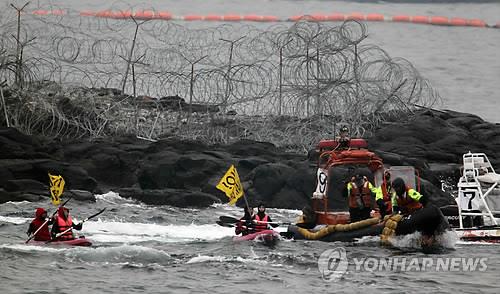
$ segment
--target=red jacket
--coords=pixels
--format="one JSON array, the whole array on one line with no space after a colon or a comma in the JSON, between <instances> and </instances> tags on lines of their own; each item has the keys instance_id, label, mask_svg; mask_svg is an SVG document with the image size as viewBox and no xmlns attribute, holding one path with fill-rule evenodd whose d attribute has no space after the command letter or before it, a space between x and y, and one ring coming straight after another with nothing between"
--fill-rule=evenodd
<instances>
[{"instance_id":1,"label":"red jacket","mask_svg":"<svg viewBox=\"0 0 500 294\"><path fill-rule=\"evenodd\" d=\"M47 241L51 239L51 238L48 226L49 226L49 222L43 217L43 214L46 213L46 210L42 208L37 208L35 214L35 219L30 223L30 227L29 228L28 233L35 233L41 226L41 228L36 234L34 237L35 242L36 241Z\"/></svg>"}]
</instances>

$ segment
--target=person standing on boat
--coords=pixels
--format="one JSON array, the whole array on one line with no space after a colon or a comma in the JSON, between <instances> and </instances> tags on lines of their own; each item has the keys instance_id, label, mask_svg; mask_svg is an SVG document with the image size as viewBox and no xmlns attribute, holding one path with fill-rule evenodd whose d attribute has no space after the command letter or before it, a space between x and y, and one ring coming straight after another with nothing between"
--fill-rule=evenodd
<instances>
[{"instance_id":1,"label":"person standing on boat","mask_svg":"<svg viewBox=\"0 0 500 294\"><path fill-rule=\"evenodd\" d=\"M82 228L82 223L78 224L74 224L71 217L69 213L69 209L63 206L60 206L57 211L57 215L54 221L51 232L52 234L52 239L56 239L59 241L64 241L76 239L73 234L72 229L81 230ZM56 237L56 235L62 233L62 235Z\"/></svg>"},{"instance_id":2,"label":"person standing on boat","mask_svg":"<svg viewBox=\"0 0 500 294\"><path fill-rule=\"evenodd\" d=\"M403 179L398 177L392 183L393 190L392 193L392 209L393 213L400 213L404 215L411 214L417 210L422 208L427 202L427 197L426 197L415 190L406 185Z\"/></svg>"},{"instance_id":3,"label":"person standing on boat","mask_svg":"<svg viewBox=\"0 0 500 294\"><path fill-rule=\"evenodd\" d=\"M385 215L389 215L392 214L392 205L391 200L392 190L391 176L389 171L385 171L383 181L381 185L377 190L376 197L375 199L377 204L379 208L382 219L383 219Z\"/></svg>"},{"instance_id":4,"label":"person standing on boat","mask_svg":"<svg viewBox=\"0 0 500 294\"><path fill-rule=\"evenodd\" d=\"M265 212L266 209L264 204L261 202L258 206L258 212L254 217L253 219L255 224L254 226L255 232L258 232L263 231L269 229L269 226L272 221L271 219Z\"/></svg>"},{"instance_id":5,"label":"person standing on boat","mask_svg":"<svg viewBox=\"0 0 500 294\"><path fill-rule=\"evenodd\" d=\"M254 232L254 227L253 222L254 212L253 207L245 207L244 211L244 215L239 221L236 225L235 232L236 235L242 234L243 236Z\"/></svg>"},{"instance_id":6,"label":"person standing on boat","mask_svg":"<svg viewBox=\"0 0 500 294\"><path fill-rule=\"evenodd\" d=\"M339 136L335 139L338 143L336 150L337 149L348 149L350 146L350 139L348 135L349 134L349 130L346 126L342 126L339 132Z\"/></svg>"},{"instance_id":7,"label":"person standing on boat","mask_svg":"<svg viewBox=\"0 0 500 294\"><path fill-rule=\"evenodd\" d=\"M47 211L43 208L37 208L35 212L35 217L30 224L27 232L28 236L29 236L35 233L34 240L37 241L49 241L51 238L49 230L49 225L53 223L52 219L47 220Z\"/></svg>"},{"instance_id":8,"label":"person standing on boat","mask_svg":"<svg viewBox=\"0 0 500 294\"><path fill-rule=\"evenodd\" d=\"M358 173L352 177L350 182L347 184L346 191L348 199L350 218L351 223L359 221L370 218L370 213L372 209L372 197L377 193L377 189L370 183L366 176Z\"/></svg>"}]
</instances>

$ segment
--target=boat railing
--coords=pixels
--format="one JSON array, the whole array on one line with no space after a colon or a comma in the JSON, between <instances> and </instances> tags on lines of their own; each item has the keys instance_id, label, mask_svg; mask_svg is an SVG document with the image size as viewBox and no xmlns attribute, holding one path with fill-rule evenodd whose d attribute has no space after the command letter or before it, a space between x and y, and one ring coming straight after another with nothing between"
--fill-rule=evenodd
<instances>
[{"instance_id":1,"label":"boat railing","mask_svg":"<svg viewBox=\"0 0 500 294\"><path fill-rule=\"evenodd\" d=\"M464 218L471 217L477 217L489 219L492 225L498 225L494 215L500 212L500 175L496 173L485 153L473 153L469 152L463 155L463 171L458 183L458 194L456 199L459 215L459 222L460 228L464 229ZM473 224L467 227L475 226Z\"/></svg>"}]
</instances>

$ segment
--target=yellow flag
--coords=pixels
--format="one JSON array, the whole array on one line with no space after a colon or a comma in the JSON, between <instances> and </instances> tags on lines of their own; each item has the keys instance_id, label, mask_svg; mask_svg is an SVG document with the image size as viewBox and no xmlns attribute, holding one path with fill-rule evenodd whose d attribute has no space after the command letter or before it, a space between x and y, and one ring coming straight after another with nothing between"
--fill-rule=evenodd
<instances>
[{"instance_id":1,"label":"yellow flag","mask_svg":"<svg viewBox=\"0 0 500 294\"><path fill-rule=\"evenodd\" d=\"M50 184L51 200L54 206L55 204L56 206L60 204L60 198L63 192L65 183L64 179L60 175L56 176L52 175L49 173Z\"/></svg>"},{"instance_id":2,"label":"yellow flag","mask_svg":"<svg viewBox=\"0 0 500 294\"><path fill-rule=\"evenodd\" d=\"M231 166L222 178L216 187L218 189L224 192L229 199L229 204L234 205L239 198L243 195L243 188L238 175L236 168L232 164Z\"/></svg>"}]
</instances>

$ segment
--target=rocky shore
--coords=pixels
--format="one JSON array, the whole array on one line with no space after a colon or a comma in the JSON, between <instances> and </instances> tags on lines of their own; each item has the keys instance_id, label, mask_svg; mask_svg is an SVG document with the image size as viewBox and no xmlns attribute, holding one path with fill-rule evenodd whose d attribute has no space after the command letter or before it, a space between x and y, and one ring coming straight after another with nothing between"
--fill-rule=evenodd
<instances>
[{"instance_id":1,"label":"rocky shore","mask_svg":"<svg viewBox=\"0 0 500 294\"><path fill-rule=\"evenodd\" d=\"M58 142L24 134L13 128L1 128L0 133L0 203L8 201L36 201L49 196L47 172L63 175L66 181L66 196L72 195L74 199L84 201L95 201L94 195L112 190L124 197L134 198L148 204L184 207L205 207L217 202L227 202L227 197L215 188L218 181L231 164L235 165L241 177L247 197L251 203L263 201L270 207L299 209L308 204L315 186L316 163L305 154L286 153L270 143L242 140L226 145L206 145L196 141L189 141L172 138L152 142L131 137L117 137L105 140ZM424 192L430 196L431 201L440 206L453 203L453 199L441 190L441 180L454 184L460 175L461 155L469 151L486 153L495 167L500 165L500 125L486 122L474 115L449 111L421 110L410 116L394 119L385 123L367 138L369 148L380 156L386 165L411 165L418 169L422 178Z\"/></svg>"}]
</instances>

